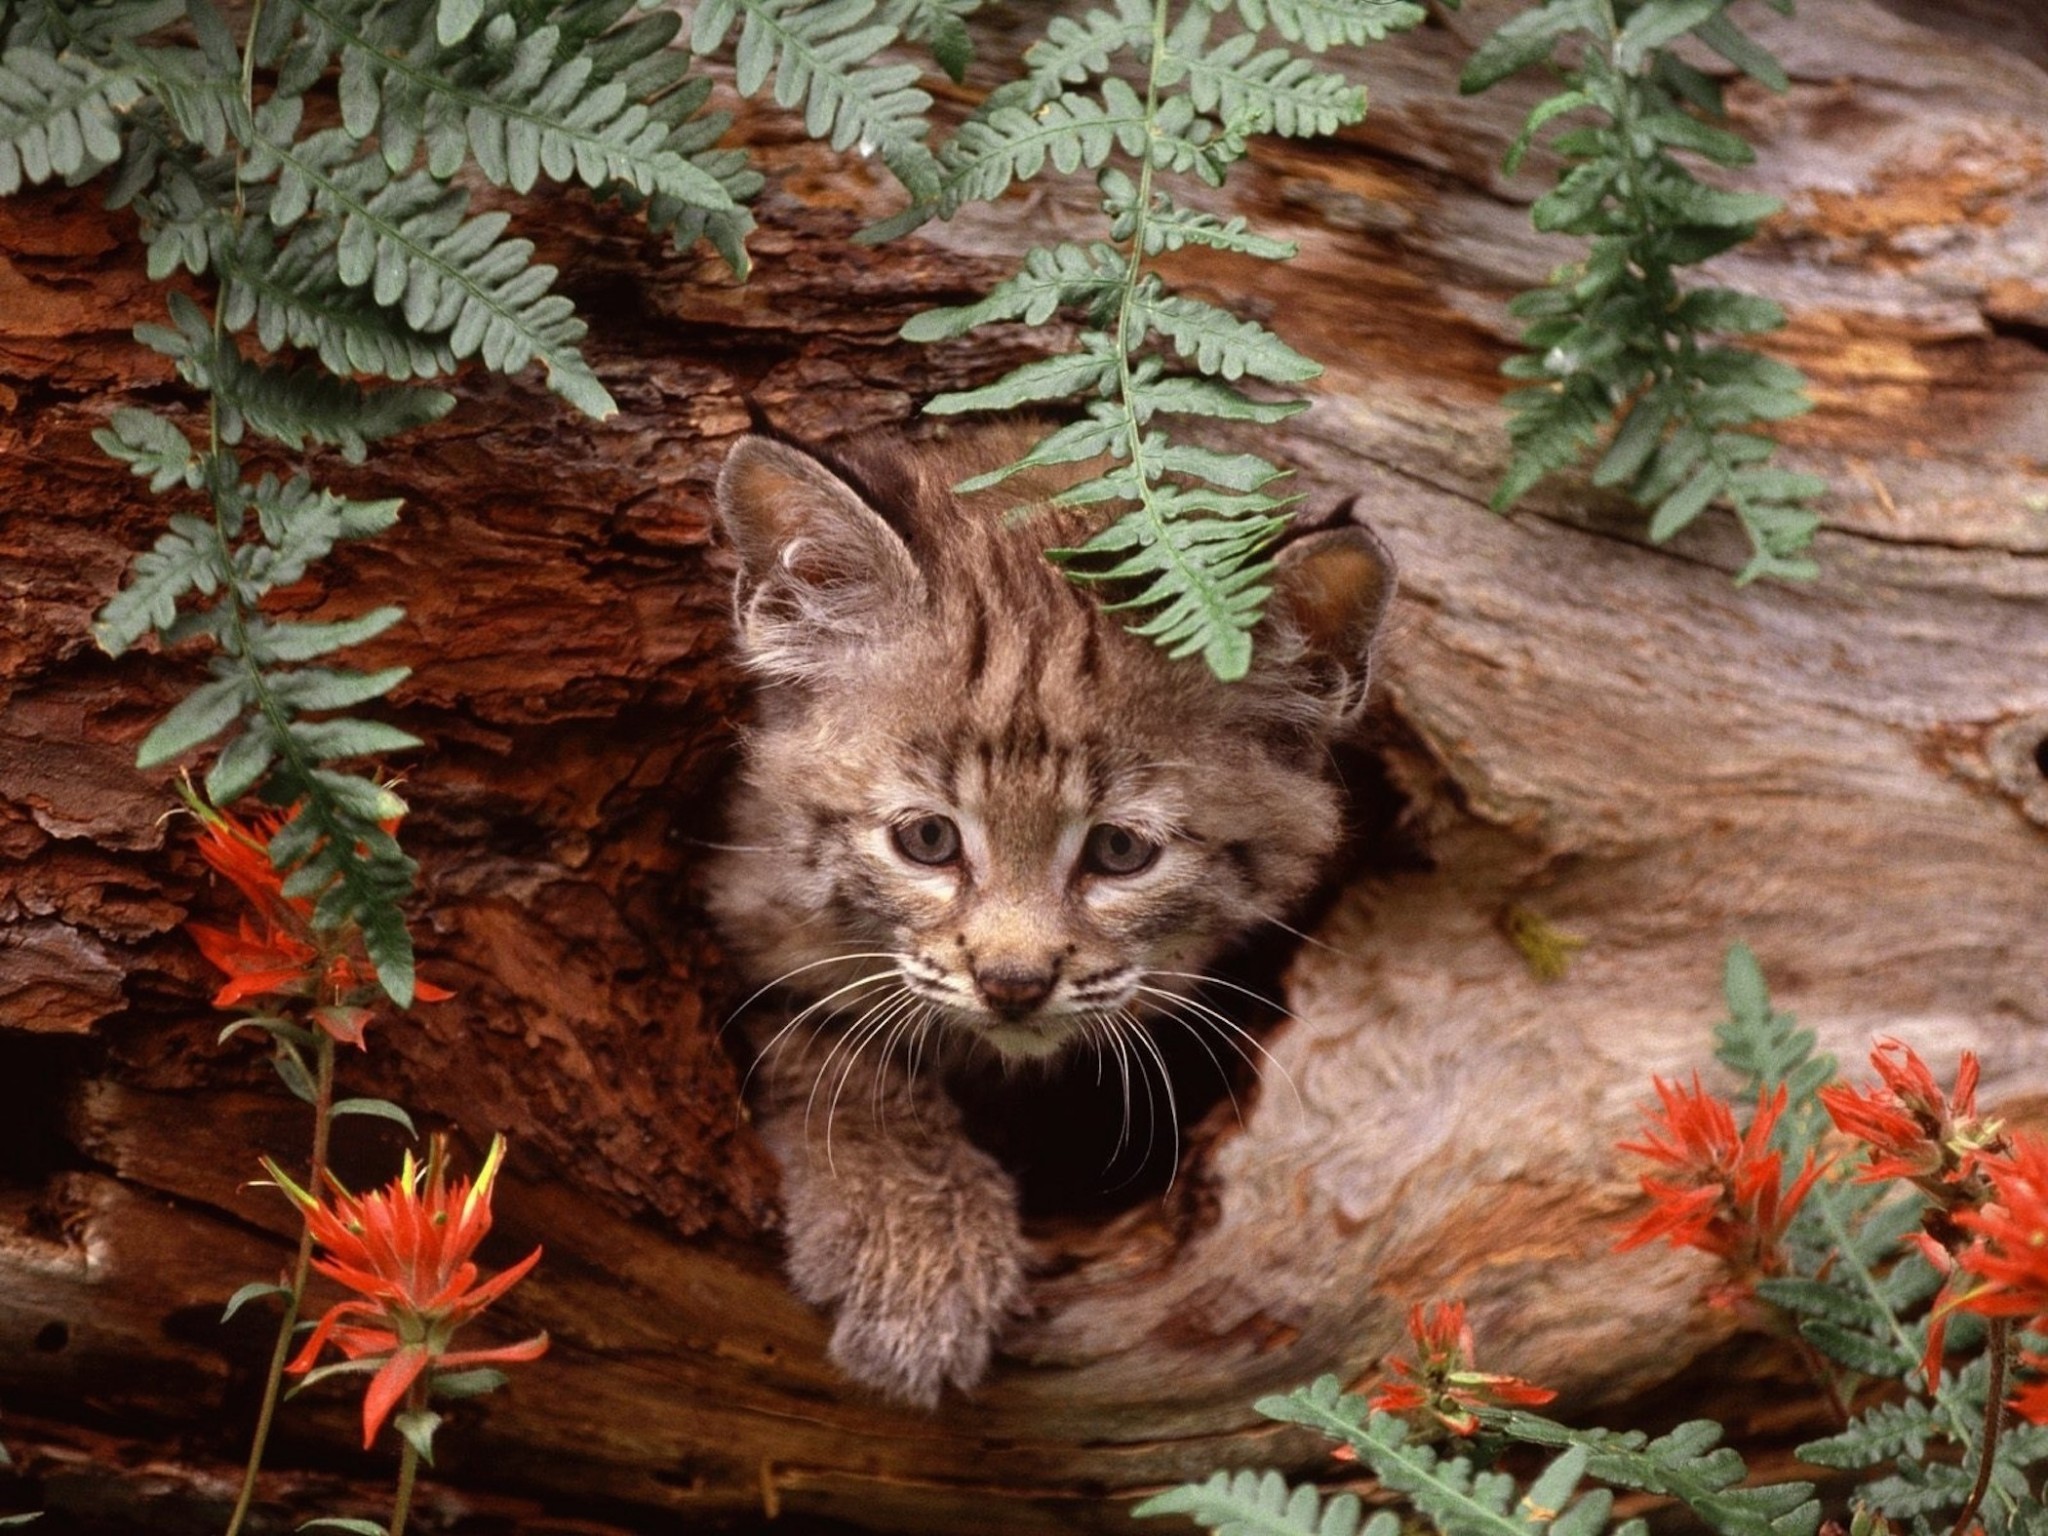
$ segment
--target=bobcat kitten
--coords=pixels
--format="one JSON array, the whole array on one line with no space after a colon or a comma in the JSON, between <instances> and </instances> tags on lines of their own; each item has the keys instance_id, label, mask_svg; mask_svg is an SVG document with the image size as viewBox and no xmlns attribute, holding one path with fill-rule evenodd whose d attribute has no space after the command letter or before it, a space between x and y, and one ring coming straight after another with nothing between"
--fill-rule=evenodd
<instances>
[{"instance_id":1,"label":"bobcat kitten","mask_svg":"<svg viewBox=\"0 0 2048 1536\"><path fill-rule=\"evenodd\" d=\"M850 1375L892 1397L931 1406L947 1382L968 1390L983 1376L998 1329L1022 1306L1024 1247L1010 1175L966 1138L942 1080L968 1061L1049 1057L1147 1012L1145 987L1183 993L1220 946L1305 893L1339 837L1340 800L1325 771L1327 742L1359 713L1393 573L1383 545L1356 522L1305 534L1282 549L1250 677L1231 685L1131 634L1044 559L1045 548L1082 543L1102 516L1051 501L1057 487L1018 480L964 499L951 486L1021 454L1032 437L1000 427L945 446L873 441L844 450L837 471L788 445L748 436L731 449L717 488L720 519L740 559L736 604L740 651L763 686L729 826L734 845L711 872L714 914L753 984L779 988L788 1008L762 1032L755 1100L763 1133L783 1166L789 1277L804 1299L837 1310L830 1355Z\"/></svg>"}]
</instances>

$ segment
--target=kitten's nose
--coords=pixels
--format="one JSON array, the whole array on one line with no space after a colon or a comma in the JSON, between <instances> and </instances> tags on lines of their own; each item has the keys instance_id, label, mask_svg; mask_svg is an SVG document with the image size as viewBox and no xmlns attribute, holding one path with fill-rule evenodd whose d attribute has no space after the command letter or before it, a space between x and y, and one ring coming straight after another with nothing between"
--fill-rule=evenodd
<instances>
[{"instance_id":1,"label":"kitten's nose","mask_svg":"<svg viewBox=\"0 0 2048 1536\"><path fill-rule=\"evenodd\" d=\"M975 971L974 980L982 997L992 1011L1006 1018L1020 1018L1034 1010L1049 996L1056 982L1056 971L1052 968L1041 969L1013 966L993 966Z\"/></svg>"}]
</instances>

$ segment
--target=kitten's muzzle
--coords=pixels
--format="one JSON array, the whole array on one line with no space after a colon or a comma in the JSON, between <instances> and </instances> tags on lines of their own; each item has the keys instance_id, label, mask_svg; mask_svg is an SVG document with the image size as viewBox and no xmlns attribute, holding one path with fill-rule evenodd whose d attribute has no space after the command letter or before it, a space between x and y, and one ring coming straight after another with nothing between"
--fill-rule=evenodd
<instances>
[{"instance_id":1,"label":"kitten's muzzle","mask_svg":"<svg viewBox=\"0 0 2048 1536\"><path fill-rule=\"evenodd\" d=\"M991 1013L1007 1020L1019 1020L1038 1009L1051 994L1057 982L1057 966L1040 969L1018 966L992 966L976 969L973 974L977 990Z\"/></svg>"}]
</instances>

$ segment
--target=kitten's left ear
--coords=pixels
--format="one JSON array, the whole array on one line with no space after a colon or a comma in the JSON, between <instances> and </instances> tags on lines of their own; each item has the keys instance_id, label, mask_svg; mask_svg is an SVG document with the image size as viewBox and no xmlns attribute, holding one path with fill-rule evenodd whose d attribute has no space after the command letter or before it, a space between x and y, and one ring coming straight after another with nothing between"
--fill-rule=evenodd
<instances>
[{"instance_id":1,"label":"kitten's left ear","mask_svg":"<svg viewBox=\"0 0 2048 1536\"><path fill-rule=\"evenodd\" d=\"M741 558L734 603L742 641L751 660L764 670L798 678L822 670L832 647L860 641L886 626L903 607L923 601L925 581L902 538L856 491L822 462L795 448L763 437L742 437L729 452L718 481L717 498L720 520Z\"/></svg>"},{"instance_id":2,"label":"kitten's left ear","mask_svg":"<svg viewBox=\"0 0 2048 1536\"><path fill-rule=\"evenodd\" d=\"M1387 546L1346 506L1337 525L1301 536L1283 546L1276 558L1269 610L1298 636L1304 662L1315 678L1313 688L1330 709L1332 726L1348 725L1362 711L1371 678L1373 652L1396 586L1395 564Z\"/></svg>"}]
</instances>

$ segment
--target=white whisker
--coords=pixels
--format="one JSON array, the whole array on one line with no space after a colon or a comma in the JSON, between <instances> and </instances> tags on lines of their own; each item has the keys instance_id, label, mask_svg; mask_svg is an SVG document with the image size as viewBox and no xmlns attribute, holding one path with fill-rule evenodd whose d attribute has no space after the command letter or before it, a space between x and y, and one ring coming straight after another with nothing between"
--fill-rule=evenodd
<instances>
[{"instance_id":1,"label":"white whisker","mask_svg":"<svg viewBox=\"0 0 2048 1536\"><path fill-rule=\"evenodd\" d=\"M1218 1028L1221 1037L1243 1056L1244 1052L1234 1041L1241 1040L1265 1060L1287 1085L1299 1112L1305 1112L1305 1102L1287 1069L1254 1034L1213 1007L1187 995L1140 984L1136 989L1139 993L1163 999L1195 1010L1196 1016ZM1246 1057L1247 1065L1255 1065Z\"/></svg>"}]
</instances>

